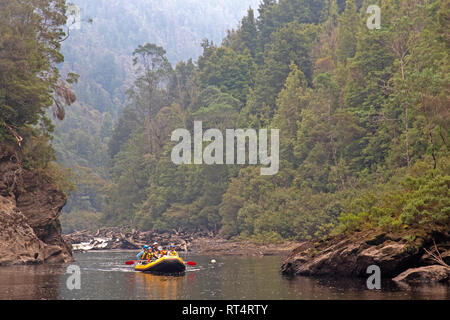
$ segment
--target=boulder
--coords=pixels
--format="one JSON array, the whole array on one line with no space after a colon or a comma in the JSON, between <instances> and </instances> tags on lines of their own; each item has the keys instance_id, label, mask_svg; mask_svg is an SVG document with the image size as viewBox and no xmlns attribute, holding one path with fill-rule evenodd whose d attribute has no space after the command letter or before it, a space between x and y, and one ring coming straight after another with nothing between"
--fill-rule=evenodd
<instances>
[{"instance_id":1,"label":"boulder","mask_svg":"<svg viewBox=\"0 0 450 320\"><path fill-rule=\"evenodd\" d=\"M357 234L351 237L341 236L317 243L304 244L302 247L295 250L286 258L281 267L282 274L313 276L354 276L363 277L367 276L366 270L368 266L373 265L379 266L383 277L392 277L405 270L410 266L415 264L420 258L420 251L411 252L407 244L395 241L383 234L367 235L361 235Z\"/></svg>"},{"instance_id":2,"label":"boulder","mask_svg":"<svg viewBox=\"0 0 450 320\"><path fill-rule=\"evenodd\" d=\"M431 266L426 266L415 268L411 268L403 272L394 278L392 279L397 282L418 283L441 282L448 282L450 278L450 268L440 265L429 265Z\"/></svg>"}]
</instances>

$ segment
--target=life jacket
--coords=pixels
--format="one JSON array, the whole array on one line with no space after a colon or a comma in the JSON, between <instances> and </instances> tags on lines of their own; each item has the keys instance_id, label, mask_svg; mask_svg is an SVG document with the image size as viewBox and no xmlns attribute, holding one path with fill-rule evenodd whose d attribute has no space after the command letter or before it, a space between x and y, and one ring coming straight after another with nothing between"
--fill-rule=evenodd
<instances>
[{"instance_id":1,"label":"life jacket","mask_svg":"<svg viewBox=\"0 0 450 320\"><path fill-rule=\"evenodd\" d=\"M162 255L160 256L164 256L167 255L167 250L161 250L160 254Z\"/></svg>"},{"instance_id":2,"label":"life jacket","mask_svg":"<svg viewBox=\"0 0 450 320\"><path fill-rule=\"evenodd\" d=\"M177 252L174 250L172 251L171 251L167 254L170 256L178 256Z\"/></svg>"},{"instance_id":3,"label":"life jacket","mask_svg":"<svg viewBox=\"0 0 450 320\"><path fill-rule=\"evenodd\" d=\"M148 251L146 251L142 256L142 260L150 260L152 257L152 253Z\"/></svg>"}]
</instances>

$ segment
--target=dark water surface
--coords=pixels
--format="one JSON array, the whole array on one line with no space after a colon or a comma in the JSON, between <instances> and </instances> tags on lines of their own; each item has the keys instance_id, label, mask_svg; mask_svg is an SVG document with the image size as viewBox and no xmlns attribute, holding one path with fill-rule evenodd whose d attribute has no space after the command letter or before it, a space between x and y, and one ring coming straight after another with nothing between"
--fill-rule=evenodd
<instances>
[{"instance_id":1,"label":"dark water surface","mask_svg":"<svg viewBox=\"0 0 450 320\"><path fill-rule=\"evenodd\" d=\"M448 285L430 285L414 287L397 285L390 281L382 282L382 290L367 290L365 279L347 280L339 280L322 278L284 277L279 272L282 256L249 257L233 256L210 256L191 254L181 255L186 261L197 261L197 266L187 268L186 275L177 277L161 276L134 272L131 266L126 266L124 262L135 258L136 252L126 251L94 251L75 254L76 262L71 263L81 268L81 289L68 290L66 282L70 274L65 273L68 265L48 265L0 267L0 299L204 299L208 300L219 299L267 299L271 300L282 299L443 299L450 300L450 290ZM215 259L217 263L210 263L211 259Z\"/></svg>"}]
</instances>

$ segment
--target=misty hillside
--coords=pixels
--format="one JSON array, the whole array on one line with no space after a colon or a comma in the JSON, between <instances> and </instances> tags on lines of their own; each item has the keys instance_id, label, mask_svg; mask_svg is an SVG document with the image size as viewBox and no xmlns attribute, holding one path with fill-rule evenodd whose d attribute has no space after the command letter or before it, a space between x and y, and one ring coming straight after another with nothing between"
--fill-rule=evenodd
<instances>
[{"instance_id":1,"label":"misty hillside","mask_svg":"<svg viewBox=\"0 0 450 320\"><path fill-rule=\"evenodd\" d=\"M196 59L202 52L201 43L204 38L220 44L228 29L237 28L240 20L249 7L257 8L260 0L228 0L212 1L190 0L171 0L162 2L153 0L126 1L122 0L77 0L72 2L81 9L80 29L71 29L70 36L63 44L62 49L66 61L62 67L63 73L71 71L80 74L79 84L75 88L79 101L87 103L99 111L116 111L123 102L125 89L130 83L129 77L131 73L131 54L138 45L149 42L165 47L169 61L173 64L181 60Z\"/></svg>"},{"instance_id":2,"label":"misty hillside","mask_svg":"<svg viewBox=\"0 0 450 320\"><path fill-rule=\"evenodd\" d=\"M107 143L115 122L126 103L126 91L133 83L132 53L139 45L149 42L163 47L170 62L174 67L179 61L196 60L202 53L201 42L206 39L220 45L228 30L237 29L240 21L250 7L257 9L260 0L222 0L214 1L192 0L171 0L162 2L153 0L126 1L122 0L76 0L72 2L80 9L80 28L76 28L71 17L68 22L70 28L69 37L61 44L64 61L59 67L63 75L72 72L79 74L79 81L73 87L78 100L66 110L65 121L53 121L56 127L52 144L55 148L58 160L75 171L75 183L79 188L72 193L64 210L69 213L73 209L91 213L101 210L98 190L108 177L107 162L108 164Z\"/></svg>"}]
</instances>

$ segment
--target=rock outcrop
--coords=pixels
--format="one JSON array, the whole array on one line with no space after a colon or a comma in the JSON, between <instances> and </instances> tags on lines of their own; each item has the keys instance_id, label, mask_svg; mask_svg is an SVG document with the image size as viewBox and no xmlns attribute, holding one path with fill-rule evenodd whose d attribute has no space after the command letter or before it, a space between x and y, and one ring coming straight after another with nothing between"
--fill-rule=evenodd
<instances>
[{"instance_id":1,"label":"rock outcrop","mask_svg":"<svg viewBox=\"0 0 450 320\"><path fill-rule=\"evenodd\" d=\"M58 263L73 261L70 245L65 242L61 235L61 228L59 220L59 214L66 201L66 196L52 183L32 172L23 168L20 150L13 146L2 143L0 147L0 265L15 264Z\"/></svg>"},{"instance_id":2,"label":"rock outcrop","mask_svg":"<svg viewBox=\"0 0 450 320\"><path fill-rule=\"evenodd\" d=\"M429 251L433 251L431 242L435 237L441 239L440 250L443 258L448 256L450 235L446 232L434 236L430 235L430 239L421 239L414 243L409 242L402 238L378 232L366 233L359 232L351 236L340 236L316 242L308 242L295 249L285 260L281 267L281 272L288 275L321 276L367 277L367 268L371 265L376 265L380 267L382 277L391 278L402 275L399 279L421 279L425 281L435 279L446 280L440 267L439 276L436 268L420 269L425 264L437 264L428 255L424 249L428 247ZM411 268L420 268L416 270L411 269L409 273L401 274Z\"/></svg>"},{"instance_id":3,"label":"rock outcrop","mask_svg":"<svg viewBox=\"0 0 450 320\"><path fill-rule=\"evenodd\" d=\"M431 265L417 268L413 268L406 270L397 276L392 280L399 282L415 283L434 282L444 282L449 281L450 275L450 268L440 265Z\"/></svg>"}]
</instances>

